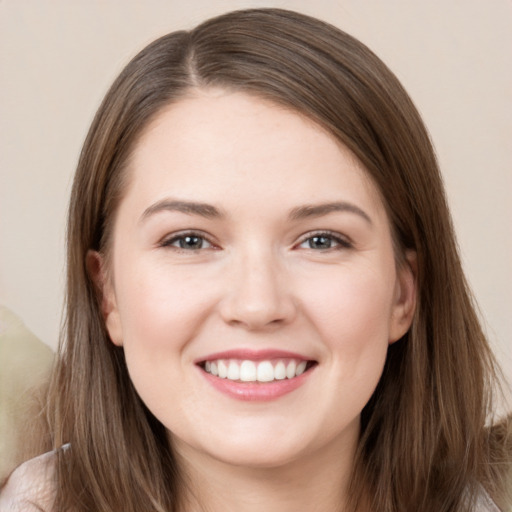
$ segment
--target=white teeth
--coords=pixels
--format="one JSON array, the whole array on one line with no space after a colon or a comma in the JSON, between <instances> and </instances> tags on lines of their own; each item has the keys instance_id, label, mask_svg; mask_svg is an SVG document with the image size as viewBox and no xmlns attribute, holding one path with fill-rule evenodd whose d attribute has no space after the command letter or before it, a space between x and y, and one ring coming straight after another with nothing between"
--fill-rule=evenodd
<instances>
[{"instance_id":1,"label":"white teeth","mask_svg":"<svg viewBox=\"0 0 512 512\"><path fill-rule=\"evenodd\" d=\"M305 372L306 365L306 361L301 361L297 366L295 375L298 376Z\"/></svg>"},{"instance_id":2,"label":"white teeth","mask_svg":"<svg viewBox=\"0 0 512 512\"><path fill-rule=\"evenodd\" d=\"M228 373L228 370L226 365L224 361L222 360L221 359L218 363L218 376L221 378L226 378Z\"/></svg>"},{"instance_id":3,"label":"white teeth","mask_svg":"<svg viewBox=\"0 0 512 512\"><path fill-rule=\"evenodd\" d=\"M231 380L239 380L240 378L240 367L236 362L232 361L230 361L228 369L227 378Z\"/></svg>"},{"instance_id":4,"label":"white teeth","mask_svg":"<svg viewBox=\"0 0 512 512\"><path fill-rule=\"evenodd\" d=\"M287 366L286 369L286 375L288 379L289 379L293 378L296 374L296 365L295 361L290 361Z\"/></svg>"},{"instance_id":5,"label":"white teeth","mask_svg":"<svg viewBox=\"0 0 512 512\"><path fill-rule=\"evenodd\" d=\"M258 364L257 369L257 380L260 382L269 382L274 380L274 369L270 361L263 361Z\"/></svg>"},{"instance_id":6,"label":"white teeth","mask_svg":"<svg viewBox=\"0 0 512 512\"><path fill-rule=\"evenodd\" d=\"M245 382L256 381L257 379L257 373L256 366L254 362L248 360L244 360L240 367L240 380Z\"/></svg>"},{"instance_id":7,"label":"white teeth","mask_svg":"<svg viewBox=\"0 0 512 512\"><path fill-rule=\"evenodd\" d=\"M277 380L291 379L304 373L307 366L307 361L303 360L299 361L293 359L279 360L266 360L258 362L250 360L224 360L220 359L216 361L206 361L204 365L204 371L220 378L236 381L249 382L270 382Z\"/></svg>"},{"instance_id":8,"label":"white teeth","mask_svg":"<svg viewBox=\"0 0 512 512\"><path fill-rule=\"evenodd\" d=\"M282 380L286 378L286 368L283 362L279 361L275 367L274 370L274 378L277 380Z\"/></svg>"}]
</instances>

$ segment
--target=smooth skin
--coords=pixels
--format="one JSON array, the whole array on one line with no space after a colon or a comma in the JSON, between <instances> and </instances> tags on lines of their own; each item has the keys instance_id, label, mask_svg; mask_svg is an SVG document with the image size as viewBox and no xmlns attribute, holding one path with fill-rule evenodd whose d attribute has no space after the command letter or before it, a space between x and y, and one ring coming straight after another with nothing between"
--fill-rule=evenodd
<instances>
[{"instance_id":1,"label":"smooth skin","mask_svg":"<svg viewBox=\"0 0 512 512\"><path fill-rule=\"evenodd\" d=\"M360 413L375 389L383 369L388 345L400 339L410 327L415 305L414 253L407 253L404 264L397 265L390 226L380 194L359 161L348 149L308 118L253 96L216 89L194 89L183 99L165 108L142 133L130 161L128 186L117 213L108 257L90 251L87 264L103 293L103 313L112 342L124 348L130 376L144 403L169 431L169 438L191 486L186 508L193 511L201 504L211 511L285 511L307 510L335 511L343 504L359 433ZM299 389L271 401L241 401L221 393L208 382L196 362L214 353L234 349L274 349L292 351L317 362Z\"/></svg>"}]
</instances>

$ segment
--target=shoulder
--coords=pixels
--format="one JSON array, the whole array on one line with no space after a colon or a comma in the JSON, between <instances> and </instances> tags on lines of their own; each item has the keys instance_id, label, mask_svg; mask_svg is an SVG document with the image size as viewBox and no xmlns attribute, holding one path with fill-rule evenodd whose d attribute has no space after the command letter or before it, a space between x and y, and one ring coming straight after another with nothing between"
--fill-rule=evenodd
<instances>
[{"instance_id":1,"label":"shoulder","mask_svg":"<svg viewBox=\"0 0 512 512\"><path fill-rule=\"evenodd\" d=\"M55 452L48 452L24 463L17 468L10 476L5 485L0 492L0 512L19 512L24 511L28 512L37 511L51 512L55 489L54 480L54 476L56 457Z\"/></svg>"}]
</instances>

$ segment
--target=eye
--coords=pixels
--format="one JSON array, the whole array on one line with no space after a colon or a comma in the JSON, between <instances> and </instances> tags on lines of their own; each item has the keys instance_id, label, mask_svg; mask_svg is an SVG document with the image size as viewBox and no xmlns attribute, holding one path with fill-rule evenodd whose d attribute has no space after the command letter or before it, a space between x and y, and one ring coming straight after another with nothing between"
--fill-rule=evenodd
<instances>
[{"instance_id":1,"label":"eye","mask_svg":"<svg viewBox=\"0 0 512 512\"><path fill-rule=\"evenodd\" d=\"M302 240L298 246L299 248L316 250L319 251L325 251L335 249L342 249L351 248L352 244L344 238L341 235L329 232L318 232L320 233L315 233Z\"/></svg>"},{"instance_id":2,"label":"eye","mask_svg":"<svg viewBox=\"0 0 512 512\"><path fill-rule=\"evenodd\" d=\"M164 240L161 244L162 247L168 247L186 251L195 251L214 248L214 246L206 237L199 233L190 232L186 233L181 233Z\"/></svg>"}]
</instances>

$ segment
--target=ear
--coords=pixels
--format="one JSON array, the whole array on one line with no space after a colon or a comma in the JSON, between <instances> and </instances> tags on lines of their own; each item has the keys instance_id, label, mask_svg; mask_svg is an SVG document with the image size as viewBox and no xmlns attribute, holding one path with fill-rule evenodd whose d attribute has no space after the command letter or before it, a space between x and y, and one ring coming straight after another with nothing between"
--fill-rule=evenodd
<instances>
[{"instance_id":1,"label":"ear","mask_svg":"<svg viewBox=\"0 0 512 512\"><path fill-rule=\"evenodd\" d=\"M105 325L111 340L116 346L123 346L122 327L114 289L111 277L107 271L104 256L97 251L89 250L86 256L86 267L90 277L95 286L101 311Z\"/></svg>"},{"instance_id":2,"label":"ear","mask_svg":"<svg viewBox=\"0 0 512 512\"><path fill-rule=\"evenodd\" d=\"M393 343L406 334L412 323L416 307L417 293L417 256L415 251L407 251L405 255L405 260L400 265L397 271L397 276L394 301L390 322L389 343Z\"/></svg>"}]
</instances>

